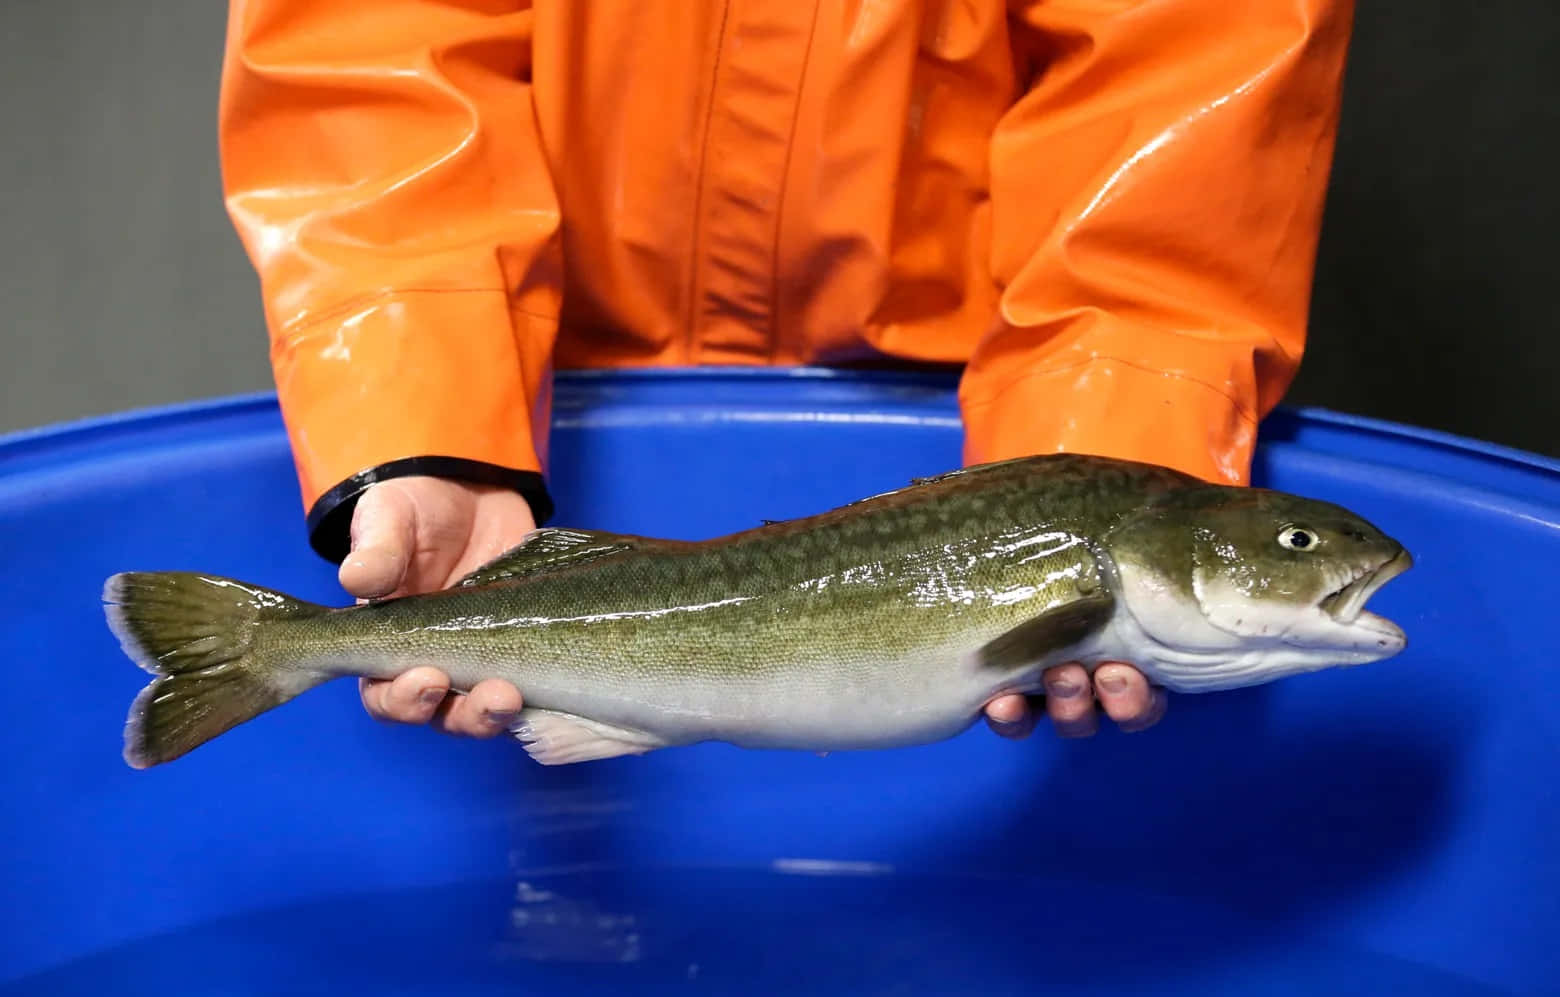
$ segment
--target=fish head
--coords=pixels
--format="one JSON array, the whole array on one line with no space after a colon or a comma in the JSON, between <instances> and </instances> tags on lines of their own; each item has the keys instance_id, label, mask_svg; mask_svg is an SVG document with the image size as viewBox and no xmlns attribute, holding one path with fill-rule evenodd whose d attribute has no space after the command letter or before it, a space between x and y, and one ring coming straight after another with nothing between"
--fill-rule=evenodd
<instances>
[{"instance_id":1,"label":"fish head","mask_svg":"<svg viewBox=\"0 0 1560 997\"><path fill-rule=\"evenodd\" d=\"M1335 666L1365 664L1395 655L1406 646L1406 635L1395 623L1364 609L1367 602L1383 585L1412 567L1413 559L1400 543L1351 511L1330 503L1265 489L1212 486L1166 496L1127 521L1112 537L1110 551L1125 604L1151 645L1160 679L1173 689L1207 690L1259 684L1293 674Z\"/></svg>"}]
</instances>

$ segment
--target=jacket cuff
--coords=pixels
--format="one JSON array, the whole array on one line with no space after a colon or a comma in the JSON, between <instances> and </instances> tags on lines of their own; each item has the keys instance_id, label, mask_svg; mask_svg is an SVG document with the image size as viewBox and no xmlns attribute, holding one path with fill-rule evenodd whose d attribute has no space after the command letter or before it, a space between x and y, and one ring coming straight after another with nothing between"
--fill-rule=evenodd
<instances>
[{"instance_id":1,"label":"jacket cuff","mask_svg":"<svg viewBox=\"0 0 1560 997\"><path fill-rule=\"evenodd\" d=\"M554 515L555 507L542 475L537 471L513 469L470 459L439 456L421 456L394 460L354 474L322 494L308 511L307 524L310 545L321 557L340 565L350 550L350 528L354 509L363 492L373 484L400 477L425 476L509 488L519 493L529 504L537 527L543 525Z\"/></svg>"},{"instance_id":2,"label":"jacket cuff","mask_svg":"<svg viewBox=\"0 0 1560 997\"><path fill-rule=\"evenodd\" d=\"M391 291L311 319L308 324L290 329L273 343L272 359L277 392L298 477L303 509L313 509L325 491L372 469L423 456L456 457L499 467L541 471L545 468L550 402L550 355L556 330L555 322L513 308L506 293L498 290L413 290Z\"/></svg>"}]
</instances>

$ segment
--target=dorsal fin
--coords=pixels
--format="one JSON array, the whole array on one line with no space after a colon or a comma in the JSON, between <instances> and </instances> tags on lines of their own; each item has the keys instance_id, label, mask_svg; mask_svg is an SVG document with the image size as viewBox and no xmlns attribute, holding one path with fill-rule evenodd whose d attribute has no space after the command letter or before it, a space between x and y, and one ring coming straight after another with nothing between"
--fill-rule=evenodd
<instances>
[{"instance_id":1,"label":"dorsal fin","mask_svg":"<svg viewBox=\"0 0 1560 997\"><path fill-rule=\"evenodd\" d=\"M1019 466L1046 460L1057 455L1036 455L1011 458L978 464L966 465L939 473L911 479L911 486L916 487L958 478L984 475L989 473L1007 471Z\"/></svg>"},{"instance_id":2,"label":"dorsal fin","mask_svg":"<svg viewBox=\"0 0 1560 997\"><path fill-rule=\"evenodd\" d=\"M905 491L959 477L963 477L983 472L1003 464L1016 462L1016 460L980 465L965 466L930 475L911 478L908 485L903 487L865 497L845 504L842 508L861 504L899 494Z\"/></svg>"},{"instance_id":3,"label":"dorsal fin","mask_svg":"<svg viewBox=\"0 0 1560 997\"><path fill-rule=\"evenodd\" d=\"M916 487L933 483L958 476L969 474L969 468L960 468L931 475L910 478L910 486Z\"/></svg>"},{"instance_id":4,"label":"dorsal fin","mask_svg":"<svg viewBox=\"0 0 1560 997\"><path fill-rule=\"evenodd\" d=\"M558 528L542 528L535 531L519 544L472 571L456 584L460 587L483 585L546 573L655 543L645 538L604 532Z\"/></svg>"}]
</instances>

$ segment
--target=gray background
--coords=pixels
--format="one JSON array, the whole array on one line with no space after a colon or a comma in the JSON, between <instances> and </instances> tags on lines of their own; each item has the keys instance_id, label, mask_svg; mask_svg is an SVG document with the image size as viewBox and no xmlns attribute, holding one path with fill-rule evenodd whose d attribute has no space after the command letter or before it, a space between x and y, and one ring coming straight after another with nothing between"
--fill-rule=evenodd
<instances>
[{"instance_id":1,"label":"gray background","mask_svg":"<svg viewBox=\"0 0 1560 997\"><path fill-rule=\"evenodd\" d=\"M1359 5L1339 146L1318 268L1310 349L1289 400L1444 429L1560 456L1555 259L1560 137L1560 11L1547 0L1468 5L1387 0ZM163 0L156 4L108 4L95 0L5 0L0 20L0 134L6 153L0 160L0 339L6 373L0 399L0 431L143 405L271 388L257 285L222 207L213 123L227 5L217 0Z\"/></svg>"}]
</instances>

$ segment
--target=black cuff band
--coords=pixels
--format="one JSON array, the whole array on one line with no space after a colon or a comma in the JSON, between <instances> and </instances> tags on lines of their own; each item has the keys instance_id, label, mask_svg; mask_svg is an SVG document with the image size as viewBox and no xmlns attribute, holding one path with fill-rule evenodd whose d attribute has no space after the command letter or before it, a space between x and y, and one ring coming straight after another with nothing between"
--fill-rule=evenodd
<instances>
[{"instance_id":1,"label":"black cuff band","mask_svg":"<svg viewBox=\"0 0 1560 997\"><path fill-rule=\"evenodd\" d=\"M541 526L554 515L554 505L541 474L534 471L524 471L462 458L425 456L400 459L357 473L329 490L316 501L306 517L310 545L320 556L339 565L350 550L350 525L357 500L368 487L380 481L409 476L430 476L483 485L506 487L518 492L529 503L536 525Z\"/></svg>"}]
</instances>

